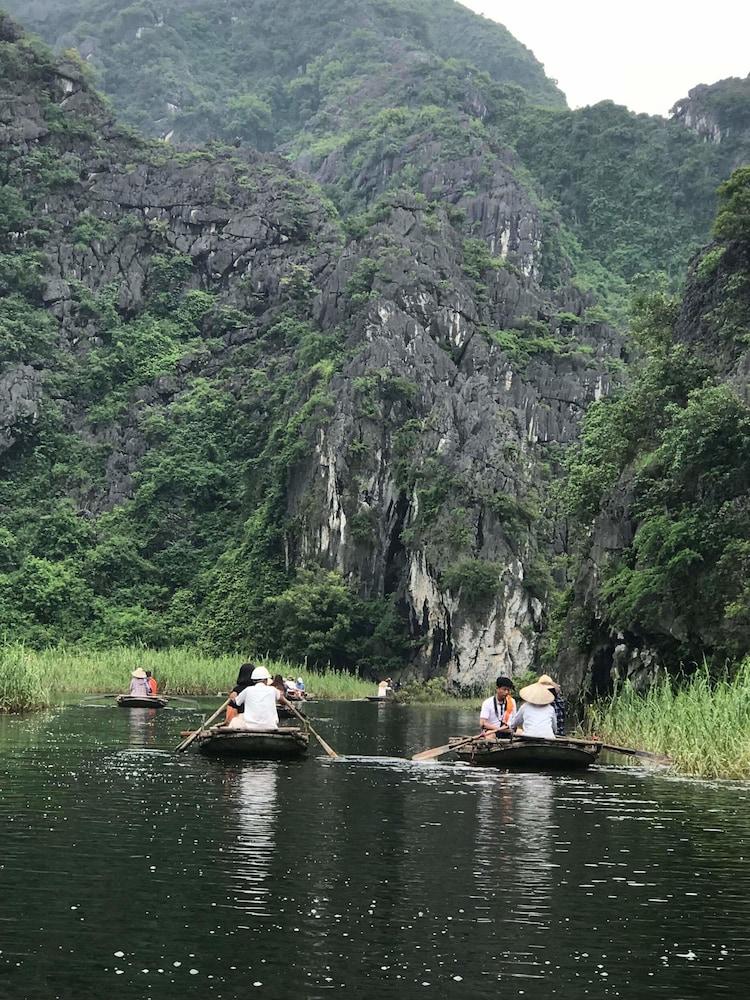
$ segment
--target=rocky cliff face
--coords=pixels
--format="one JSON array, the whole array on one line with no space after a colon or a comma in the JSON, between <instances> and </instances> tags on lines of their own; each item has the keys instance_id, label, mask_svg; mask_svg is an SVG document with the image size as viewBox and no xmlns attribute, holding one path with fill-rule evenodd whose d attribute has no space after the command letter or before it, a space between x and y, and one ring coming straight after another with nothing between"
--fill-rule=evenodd
<instances>
[{"instance_id":1,"label":"rocky cliff face","mask_svg":"<svg viewBox=\"0 0 750 1000\"><path fill-rule=\"evenodd\" d=\"M727 156L730 171L750 160L750 76L743 78L729 78L710 85L703 84L691 89L687 97L676 103L671 112L673 118L708 142L722 147Z\"/></svg>"},{"instance_id":2,"label":"rocky cliff face","mask_svg":"<svg viewBox=\"0 0 750 1000\"><path fill-rule=\"evenodd\" d=\"M577 492L579 514L594 499L592 524L582 541L576 581L567 598L567 613L559 647L561 672L569 687L606 692L614 682L628 680L642 689L652 684L658 670L689 671L705 660L718 671L750 648L750 588L746 585L750 556L750 357L747 334L750 323L750 223L747 210L750 170L743 168L723 188L715 242L693 260L685 293L675 307L657 299L646 328L650 338L648 355L624 396L599 412L586 429L583 448L573 469L572 492Z\"/></svg>"},{"instance_id":3,"label":"rocky cliff face","mask_svg":"<svg viewBox=\"0 0 750 1000\"><path fill-rule=\"evenodd\" d=\"M225 149L181 153L136 139L112 121L74 62L56 63L4 21L2 121L8 231L2 257L3 311L27 330L0 372L0 440L8 489L25 481L24 500L4 500L4 525L13 539L13 564L4 581L6 625L36 637L82 637L117 627L120 638L171 641L209 632L216 644L263 642L252 616L298 567L335 569L363 602L387 602L414 645L411 669L421 675L444 674L462 685L483 684L500 669L522 673L532 661L544 617L551 559L565 550L565 527L544 497L563 446L573 439L586 404L606 393L621 342L609 328L586 317L593 300L571 287L544 288L544 221L534 201L502 161L466 190L468 163L439 168L441 137L423 149L422 187L446 192L445 204L408 190L384 192L371 180L399 167L390 154L361 174L372 210L349 237L314 187L273 156ZM67 610L52 614L8 596L40 573L66 573ZM30 481L44 504L43 517L77 535L59 551L21 521L35 518ZM236 604L252 590L258 598L246 615ZM234 586L245 586L244 596L221 596Z\"/></svg>"}]
</instances>

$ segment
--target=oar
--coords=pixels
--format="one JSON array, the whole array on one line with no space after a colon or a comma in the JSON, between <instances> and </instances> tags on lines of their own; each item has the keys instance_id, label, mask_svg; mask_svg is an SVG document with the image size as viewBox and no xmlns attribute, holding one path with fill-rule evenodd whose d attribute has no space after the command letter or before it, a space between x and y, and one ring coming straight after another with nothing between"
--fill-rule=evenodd
<instances>
[{"instance_id":1,"label":"oar","mask_svg":"<svg viewBox=\"0 0 750 1000\"><path fill-rule=\"evenodd\" d=\"M120 693L112 693L102 694L87 696L83 699L84 701L105 699L106 698L118 698L122 692Z\"/></svg>"},{"instance_id":2,"label":"oar","mask_svg":"<svg viewBox=\"0 0 750 1000\"><path fill-rule=\"evenodd\" d=\"M478 735L467 738L457 742L426 750L412 756L410 760L417 761L422 761L434 759L443 755L457 748L484 737L484 731Z\"/></svg>"},{"instance_id":3,"label":"oar","mask_svg":"<svg viewBox=\"0 0 750 1000\"><path fill-rule=\"evenodd\" d=\"M182 752L186 750L200 733L203 731L225 710L229 703L229 699L227 699L213 715L195 731L191 734L176 747L176 752Z\"/></svg>"},{"instance_id":4,"label":"oar","mask_svg":"<svg viewBox=\"0 0 750 1000\"><path fill-rule=\"evenodd\" d=\"M283 702L292 712L315 737L327 755L332 758L336 758L339 756L332 748L314 729L307 718L303 716L284 698Z\"/></svg>"},{"instance_id":5,"label":"oar","mask_svg":"<svg viewBox=\"0 0 750 1000\"><path fill-rule=\"evenodd\" d=\"M646 758L660 763L669 764L674 763L670 757L650 751L634 748L628 748L605 743L597 739L588 739L563 736L556 738L565 742L586 746L597 746L604 750L625 755ZM518 733L514 735L514 739L537 740L540 738Z\"/></svg>"}]
</instances>

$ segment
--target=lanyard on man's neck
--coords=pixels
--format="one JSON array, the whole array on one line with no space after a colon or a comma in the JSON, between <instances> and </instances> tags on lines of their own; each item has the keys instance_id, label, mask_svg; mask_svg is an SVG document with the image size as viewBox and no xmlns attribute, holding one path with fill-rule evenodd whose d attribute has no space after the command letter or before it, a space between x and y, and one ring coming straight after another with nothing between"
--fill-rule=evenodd
<instances>
[{"instance_id":1,"label":"lanyard on man's neck","mask_svg":"<svg viewBox=\"0 0 750 1000\"><path fill-rule=\"evenodd\" d=\"M503 702L503 712L501 713L498 707L497 695L496 694L493 698L496 713L496 717L497 717L500 723L503 723L503 717L505 709L505 699Z\"/></svg>"}]
</instances>

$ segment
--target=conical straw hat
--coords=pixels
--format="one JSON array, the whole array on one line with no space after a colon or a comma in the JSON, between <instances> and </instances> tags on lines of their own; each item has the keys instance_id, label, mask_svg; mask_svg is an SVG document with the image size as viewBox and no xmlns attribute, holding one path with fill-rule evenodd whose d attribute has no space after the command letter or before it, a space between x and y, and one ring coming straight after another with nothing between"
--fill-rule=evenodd
<instances>
[{"instance_id":1,"label":"conical straw hat","mask_svg":"<svg viewBox=\"0 0 750 1000\"><path fill-rule=\"evenodd\" d=\"M140 667L131 673L131 677L139 679L145 679L146 675L145 671Z\"/></svg>"},{"instance_id":2,"label":"conical straw hat","mask_svg":"<svg viewBox=\"0 0 750 1000\"><path fill-rule=\"evenodd\" d=\"M542 674L538 679L536 683L540 684L544 686L555 688L559 688L559 686L548 674Z\"/></svg>"},{"instance_id":3,"label":"conical straw hat","mask_svg":"<svg viewBox=\"0 0 750 1000\"><path fill-rule=\"evenodd\" d=\"M526 702L533 705L542 706L554 703L554 694L549 688L537 682L521 689L519 693L521 698Z\"/></svg>"}]
</instances>

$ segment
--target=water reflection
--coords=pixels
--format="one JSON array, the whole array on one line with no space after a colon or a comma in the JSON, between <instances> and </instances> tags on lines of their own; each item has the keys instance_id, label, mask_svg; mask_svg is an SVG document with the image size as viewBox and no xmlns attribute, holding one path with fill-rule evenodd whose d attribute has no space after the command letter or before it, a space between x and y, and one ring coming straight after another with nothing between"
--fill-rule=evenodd
<instances>
[{"instance_id":1,"label":"water reflection","mask_svg":"<svg viewBox=\"0 0 750 1000\"><path fill-rule=\"evenodd\" d=\"M137 748L155 747L157 745L158 733L156 725L157 710L148 708L117 709L127 714L128 720L128 743L130 747Z\"/></svg>"},{"instance_id":2,"label":"water reflection","mask_svg":"<svg viewBox=\"0 0 750 1000\"><path fill-rule=\"evenodd\" d=\"M299 764L245 763L172 753L186 722L168 711L149 715L80 709L0 724L0 997L40 1000L118 996L119 1000L239 999L250 994L281 1000L316 1000L333 990L386 1000L495 995L579 1000L586 997L698 999L741 996L747 982L750 954L746 932L750 911L750 786L677 782L646 771L601 768L582 775L513 774L365 757L440 744L467 727L465 719L427 707L387 709L323 705L321 731L338 749L363 755L331 761L314 755Z\"/></svg>"},{"instance_id":3,"label":"water reflection","mask_svg":"<svg viewBox=\"0 0 750 1000\"><path fill-rule=\"evenodd\" d=\"M272 863L276 847L276 828L278 817L278 764L249 763L233 770L227 781L227 787L231 792L238 831L234 853L236 863L233 870L233 893L238 908L257 916L269 917L273 915L270 900L273 889Z\"/></svg>"}]
</instances>

